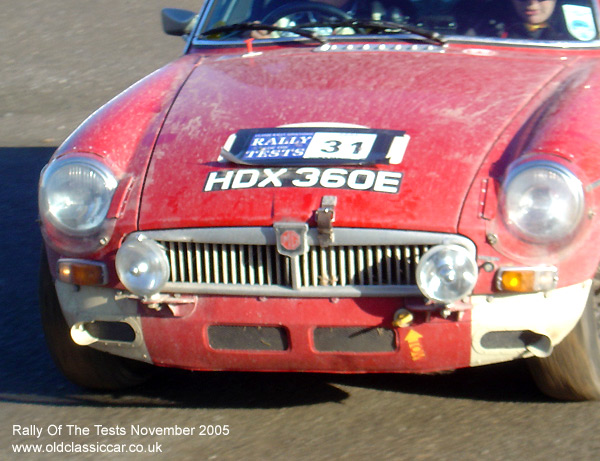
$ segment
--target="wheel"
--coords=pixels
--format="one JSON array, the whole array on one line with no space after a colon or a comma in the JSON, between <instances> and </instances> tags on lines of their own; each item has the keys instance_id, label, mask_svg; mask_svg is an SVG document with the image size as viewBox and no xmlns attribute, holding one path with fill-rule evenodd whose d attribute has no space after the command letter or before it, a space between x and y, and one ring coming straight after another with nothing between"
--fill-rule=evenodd
<instances>
[{"instance_id":1,"label":"wheel","mask_svg":"<svg viewBox=\"0 0 600 461\"><path fill-rule=\"evenodd\" d=\"M312 13L318 16L330 18L332 17L341 20L351 19L352 17L342 10L331 5L316 2L300 1L282 5L269 13L260 21L265 24L274 24L279 20L293 14L301 14Z\"/></svg>"},{"instance_id":2,"label":"wheel","mask_svg":"<svg viewBox=\"0 0 600 461\"><path fill-rule=\"evenodd\" d=\"M541 359L537 358L529 360L529 367L534 380L542 392L552 397L562 400L600 400L600 269L595 275L584 312L581 319L573 330L554 350L550 357Z\"/></svg>"},{"instance_id":3,"label":"wheel","mask_svg":"<svg viewBox=\"0 0 600 461\"><path fill-rule=\"evenodd\" d=\"M80 346L73 342L70 335L70 331L59 304L53 280L49 268L45 248L43 248L40 264L39 295L41 319L45 337L52 358L59 370L72 382L82 387L97 390L117 390L138 385L146 381L151 373L152 367L148 364L116 356L99 351L86 346Z\"/></svg>"}]
</instances>

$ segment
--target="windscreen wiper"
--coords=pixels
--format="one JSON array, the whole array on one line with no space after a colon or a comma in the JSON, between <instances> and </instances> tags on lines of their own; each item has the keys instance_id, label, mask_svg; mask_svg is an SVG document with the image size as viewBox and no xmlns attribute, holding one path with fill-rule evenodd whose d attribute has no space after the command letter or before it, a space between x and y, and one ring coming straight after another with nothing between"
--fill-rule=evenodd
<instances>
[{"instance_id":1,"label":"windscreen wiper","mask_svg":"<svg viewBox=\"0 0 600 461\"><path fill-rule=\"evenodd\" d=\"M330 27L334 29L341 28L349 28L353 29L359 33L369 29L381 31L388 31L396 33L401 32L407 32L422 37L435 44L442 45L447 42L446 38L440 33L408 24L404 24L388 21L360 19L349 19L340 21L303 24L297 25L295 29L311 27Z\"/></svg>"},{"instance_id":2,"label":"windscreen wiper","mask_svg":"<svg viewBox=\"0 0 600 461\"><path fill-rule=\"evenodd\" d=\"M200 36L208 36L241 31L265 31L272 32L276 31L281 32L289 32L318 42L322 44L328 43L327 40L315 32L299 27L283 27L253 22L243 22L217 27L201 33Z\"/></svg>"}]
</instances>

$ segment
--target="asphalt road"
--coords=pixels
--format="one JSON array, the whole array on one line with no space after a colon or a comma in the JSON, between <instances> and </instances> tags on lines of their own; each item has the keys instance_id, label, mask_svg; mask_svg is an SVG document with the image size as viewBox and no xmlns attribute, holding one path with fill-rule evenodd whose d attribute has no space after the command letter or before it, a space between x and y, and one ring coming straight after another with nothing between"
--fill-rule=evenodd
<instances>
[{"instance_id":1,"label":"asphalt road","mask_svg":"<svg viewBox=\"0 0 600 461\"><path fill-rule=\"evenodd\" d=\"M162 372L154 381L140 389L118 394L90 393L65 382L50 361L41 332L36 292L38 257L41 242L36 222L36 185L39 171L54 148L94 109L139 78L180 54L184 44L178 39L161 34L158 10L165 6L195 9L196 1L120 0L54 0L17 2L4 0L0 12L0 186L0 285L3 313L0 323L0 460L74 459L144 459L148 453L71 454L67 452L78 448L159 451L151 459L205 460L436 459L597 459L600 448L600 403L558 403L539 395L521 362L434 376L371 375L367 376ZM15 452L23 444L37 444L51 453L32 455ZM162 427L182 433L160 434Z\"/></svg>"}]
</instances>

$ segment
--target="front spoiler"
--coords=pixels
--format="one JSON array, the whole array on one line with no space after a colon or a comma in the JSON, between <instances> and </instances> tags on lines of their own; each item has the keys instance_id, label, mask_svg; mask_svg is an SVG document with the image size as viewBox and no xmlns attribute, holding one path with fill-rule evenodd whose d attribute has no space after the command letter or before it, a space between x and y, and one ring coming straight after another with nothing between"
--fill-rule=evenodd
<instances>
[{"instance_id":1,"label":"front spoiler","mask_svg":"<svg viewBox=\"0 0 600 461\"><path fill-rule=\"evenodd\" d=\"M394 313L406 307L404 298L273 298L222 296L192 296L189 302L156 311L133 299L125 299L110 288L76 287L56 281L59 300L75 341L109 353L164 366L198 370L335 372L346 373L379 372L433 372L494 363L532 356L527 334L548 338L550 348L560 342L575 326L585 307L591 281L546 293L471 297L470 310L444 318L436 313L414 310L414 321L406 327L392 327ZM95 322L125 323L133 333L132 340L123 341L95 338L86 327Z\"/></svg>"}]
</instances>

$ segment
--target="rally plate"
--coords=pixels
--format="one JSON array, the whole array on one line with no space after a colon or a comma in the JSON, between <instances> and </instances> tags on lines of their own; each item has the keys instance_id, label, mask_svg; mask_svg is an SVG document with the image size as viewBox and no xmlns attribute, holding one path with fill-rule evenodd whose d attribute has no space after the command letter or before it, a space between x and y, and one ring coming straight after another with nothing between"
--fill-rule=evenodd
<instances>
[{"instance_id":1,"label":"rally plate","mask_svg":"<svg viewBox=\"0 0 600 461\"><path fill-rule=\"evenodd\" d=\"M404 131L390 130L377 130L365 128L325 127L291 127L283 128L243 129L238 131L228 142L221 154L224 159L237 163L252 165L355 165L378 164L399 164L402 160L410 138Z\"/></svg>"}]
</instances>

